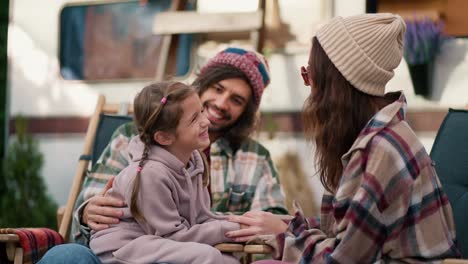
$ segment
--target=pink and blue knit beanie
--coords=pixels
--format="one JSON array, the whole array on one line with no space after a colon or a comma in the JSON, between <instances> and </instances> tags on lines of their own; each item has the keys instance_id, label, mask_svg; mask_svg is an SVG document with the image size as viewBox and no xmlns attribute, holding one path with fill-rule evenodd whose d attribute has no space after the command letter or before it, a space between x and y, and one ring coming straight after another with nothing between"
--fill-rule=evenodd
<instances>
[{"instance_id":1,"label":"pink and blue knit beanie","mask_svg":"<svg viewBox=\"0 0 468 264\"><path fill-rule=\"evenodd\" d=\"M220 64L225 64L233 66L242 71L248 78L251 86L255 103L257 107L259 106L264 89L270 84L270 76L268 63L264 56L254 51L251 51L239 48L230 47L220 52L211 59L201 68L200 72L202 73L210 68Z\"/></svg>"}]
</instances>

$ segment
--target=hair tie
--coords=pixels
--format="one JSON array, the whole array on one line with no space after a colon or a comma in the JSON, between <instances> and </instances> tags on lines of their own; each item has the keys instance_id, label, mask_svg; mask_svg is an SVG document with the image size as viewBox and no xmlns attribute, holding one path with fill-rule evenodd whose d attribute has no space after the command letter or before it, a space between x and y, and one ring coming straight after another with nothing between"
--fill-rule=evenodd
<instances>
[{"instance_id":1,"label":"hair tie","mask_svg":"<svg viewBox=\"0 0 468 264\"><path fill-rule=\"evenodd\" d=\"M137 172L141 172L142 171L142 167L140 166L137 167Z\"/></svg>"},{"instance_id":2,"label":"hair tie","mask_svg":"<svg viewBox=\"0 0 468 264\"><path fill-rule=\"evenodd\" d=\"M167 97L163 97L160 101L161 104L165 105L167 101Z\"/></svg>"}]
</instances>

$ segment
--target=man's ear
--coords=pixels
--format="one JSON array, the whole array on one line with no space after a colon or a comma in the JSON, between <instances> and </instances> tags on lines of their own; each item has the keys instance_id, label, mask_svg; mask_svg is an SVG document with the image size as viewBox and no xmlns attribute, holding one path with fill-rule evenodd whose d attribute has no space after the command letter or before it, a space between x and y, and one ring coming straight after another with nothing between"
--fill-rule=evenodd
<instances>
[{"instance_id":1,"label":"man's ear","mask_svg":"<svg viewBox=\"0 0 468 264\"><path fill-rule=\"evenodd\" d=\"M163 146L167 146L171 145L174 141L175 139L173 134L168 132L161 131L157 131L154 135L153 137L155 141L159 144Z\"/></svg>"}]
</instances>

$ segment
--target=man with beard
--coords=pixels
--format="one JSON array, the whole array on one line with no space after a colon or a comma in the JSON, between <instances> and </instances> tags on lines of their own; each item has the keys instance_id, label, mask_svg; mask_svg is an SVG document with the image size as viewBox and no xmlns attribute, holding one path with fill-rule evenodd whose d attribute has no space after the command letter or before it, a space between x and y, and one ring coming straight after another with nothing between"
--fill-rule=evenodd
<instances>
[{"instance_id":1,"label":"man with beard","mask_svg":"<svg viewBox=\"0 0 468 264\"><path fill-rule=\"evenodd\" d=\"M268 63L263 56L255 52L237 48L227 48L217 54L202 67L193 85L198 89L205 113L210 121L209 134L211 144L204 152L210 165L210 180L209 189L211 197L212 212L241 214L250 210L260 210L275 214L287 214L284 204L284 196L279 184L278 174L267 149L249 137L254 129L256 115L263 91L270 82ZM122 212L118 207L123 206L123 201L103 196L104 191L110 187L109 180L127 166L130 158L126 149L130 140L137 132L133 124L129 123L121 126L114 133L109 144L85 181L83 190L78 198L72 226L71 239L88 246L90 230L102 230L118 222ZM73 259L90 263L94 257L91 252L80 252L78 245L68 244L51 249L45 256L42 263L57 263L65 257L68 264Z\"/></svg>"}]
</instances>

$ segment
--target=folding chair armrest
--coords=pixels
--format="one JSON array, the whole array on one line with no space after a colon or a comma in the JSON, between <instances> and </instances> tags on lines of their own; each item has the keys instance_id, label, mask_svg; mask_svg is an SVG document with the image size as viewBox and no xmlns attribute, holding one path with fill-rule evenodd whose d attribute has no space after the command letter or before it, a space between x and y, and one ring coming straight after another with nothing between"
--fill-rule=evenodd
<instances>
[{"instance_id":1,"label":"folding chair armrest","mask_svg":"<svg viewBox=\"0 0 468 264\"><path fill-rule=\"evenodd\" d=\"M59 229L65 212L66 207L64 206L60 206L57 210L57 229Z\"/></svg>"},{"instance_id":2,"label":"folding chair armrest","mask_svg":"<svg viewBox=\"0 0 468 264\"><path fill-rule=\"evenodd\" d=\"M222 252L229 253L240 252L244 252L244 245L239 243L223 243L215 245L215 249L216 248Z\"/></svg>"},{"instance_id":3,"label":"folding chair armrest","mask_svg":"<svg viewBox=\"0 0 468 264\"><path fill-rule=\"evenodd\" d=\"M443 264L468 264L468 260L458 259L445 259L443 262Z\"/></svg>"},{"instance_id":4,"label":"folding chair armrest","mask_svg":"<svg viewBox=\"0 0 468 264\"><path fill-rule=\"evenodd\" d=\"M268 254L273 252L273 248L271 246L263 244L250 244L244 246L244 252L250 254Z\"/></svg>"},{"instance_id":5,"label":"folding chair armrest","mask_svg":"<svg viewBox=\"0 0 468 264\"><path fill-rule=\"evenodd\" d=\"M66 206L61 222L59 226L59 232L65 241L68 241L69 239L70 226L72 222L73 209L76 201L81 189L89 163L89 160L80 160L76 171L73 180L71 189L68 198ZM83 151L82 150L83 155L90 155L92 151L93 144L100 118L100 115L105 104L105 98L103 95L99 95L95 110L91 118L87 129Z\"/></svg>"},{"instance_id":6,"label":"folding chair armrest","mask_svg":"<svg viewBox=\"0 0 468 264\"><path fill-rule=\"evenodd\" d=\"M2 258L1 262L4 258L5 254L10 261L14 261L15 264L17 263L30 262L34 263L38 262L47 251L52 247L59 244L63 244L63 237L56 231L49 228L0 228L0 242L2 245ZM6 254L3 253L6 251Z\"/></svg>"},{"instance_id":7,"label":"folding chair armrest","mask_svg":"<svg viewBox=\"0 0 468 264\"><path fill-rule=\"evenodd\" d=\"M19 236L15 234L0 234L0 243L5 243L6 255L8 260L10 261L14 261L15 264L18 263L22 263L23 257L23 250L19 244Z\"/></svg>"}]
</instances>

